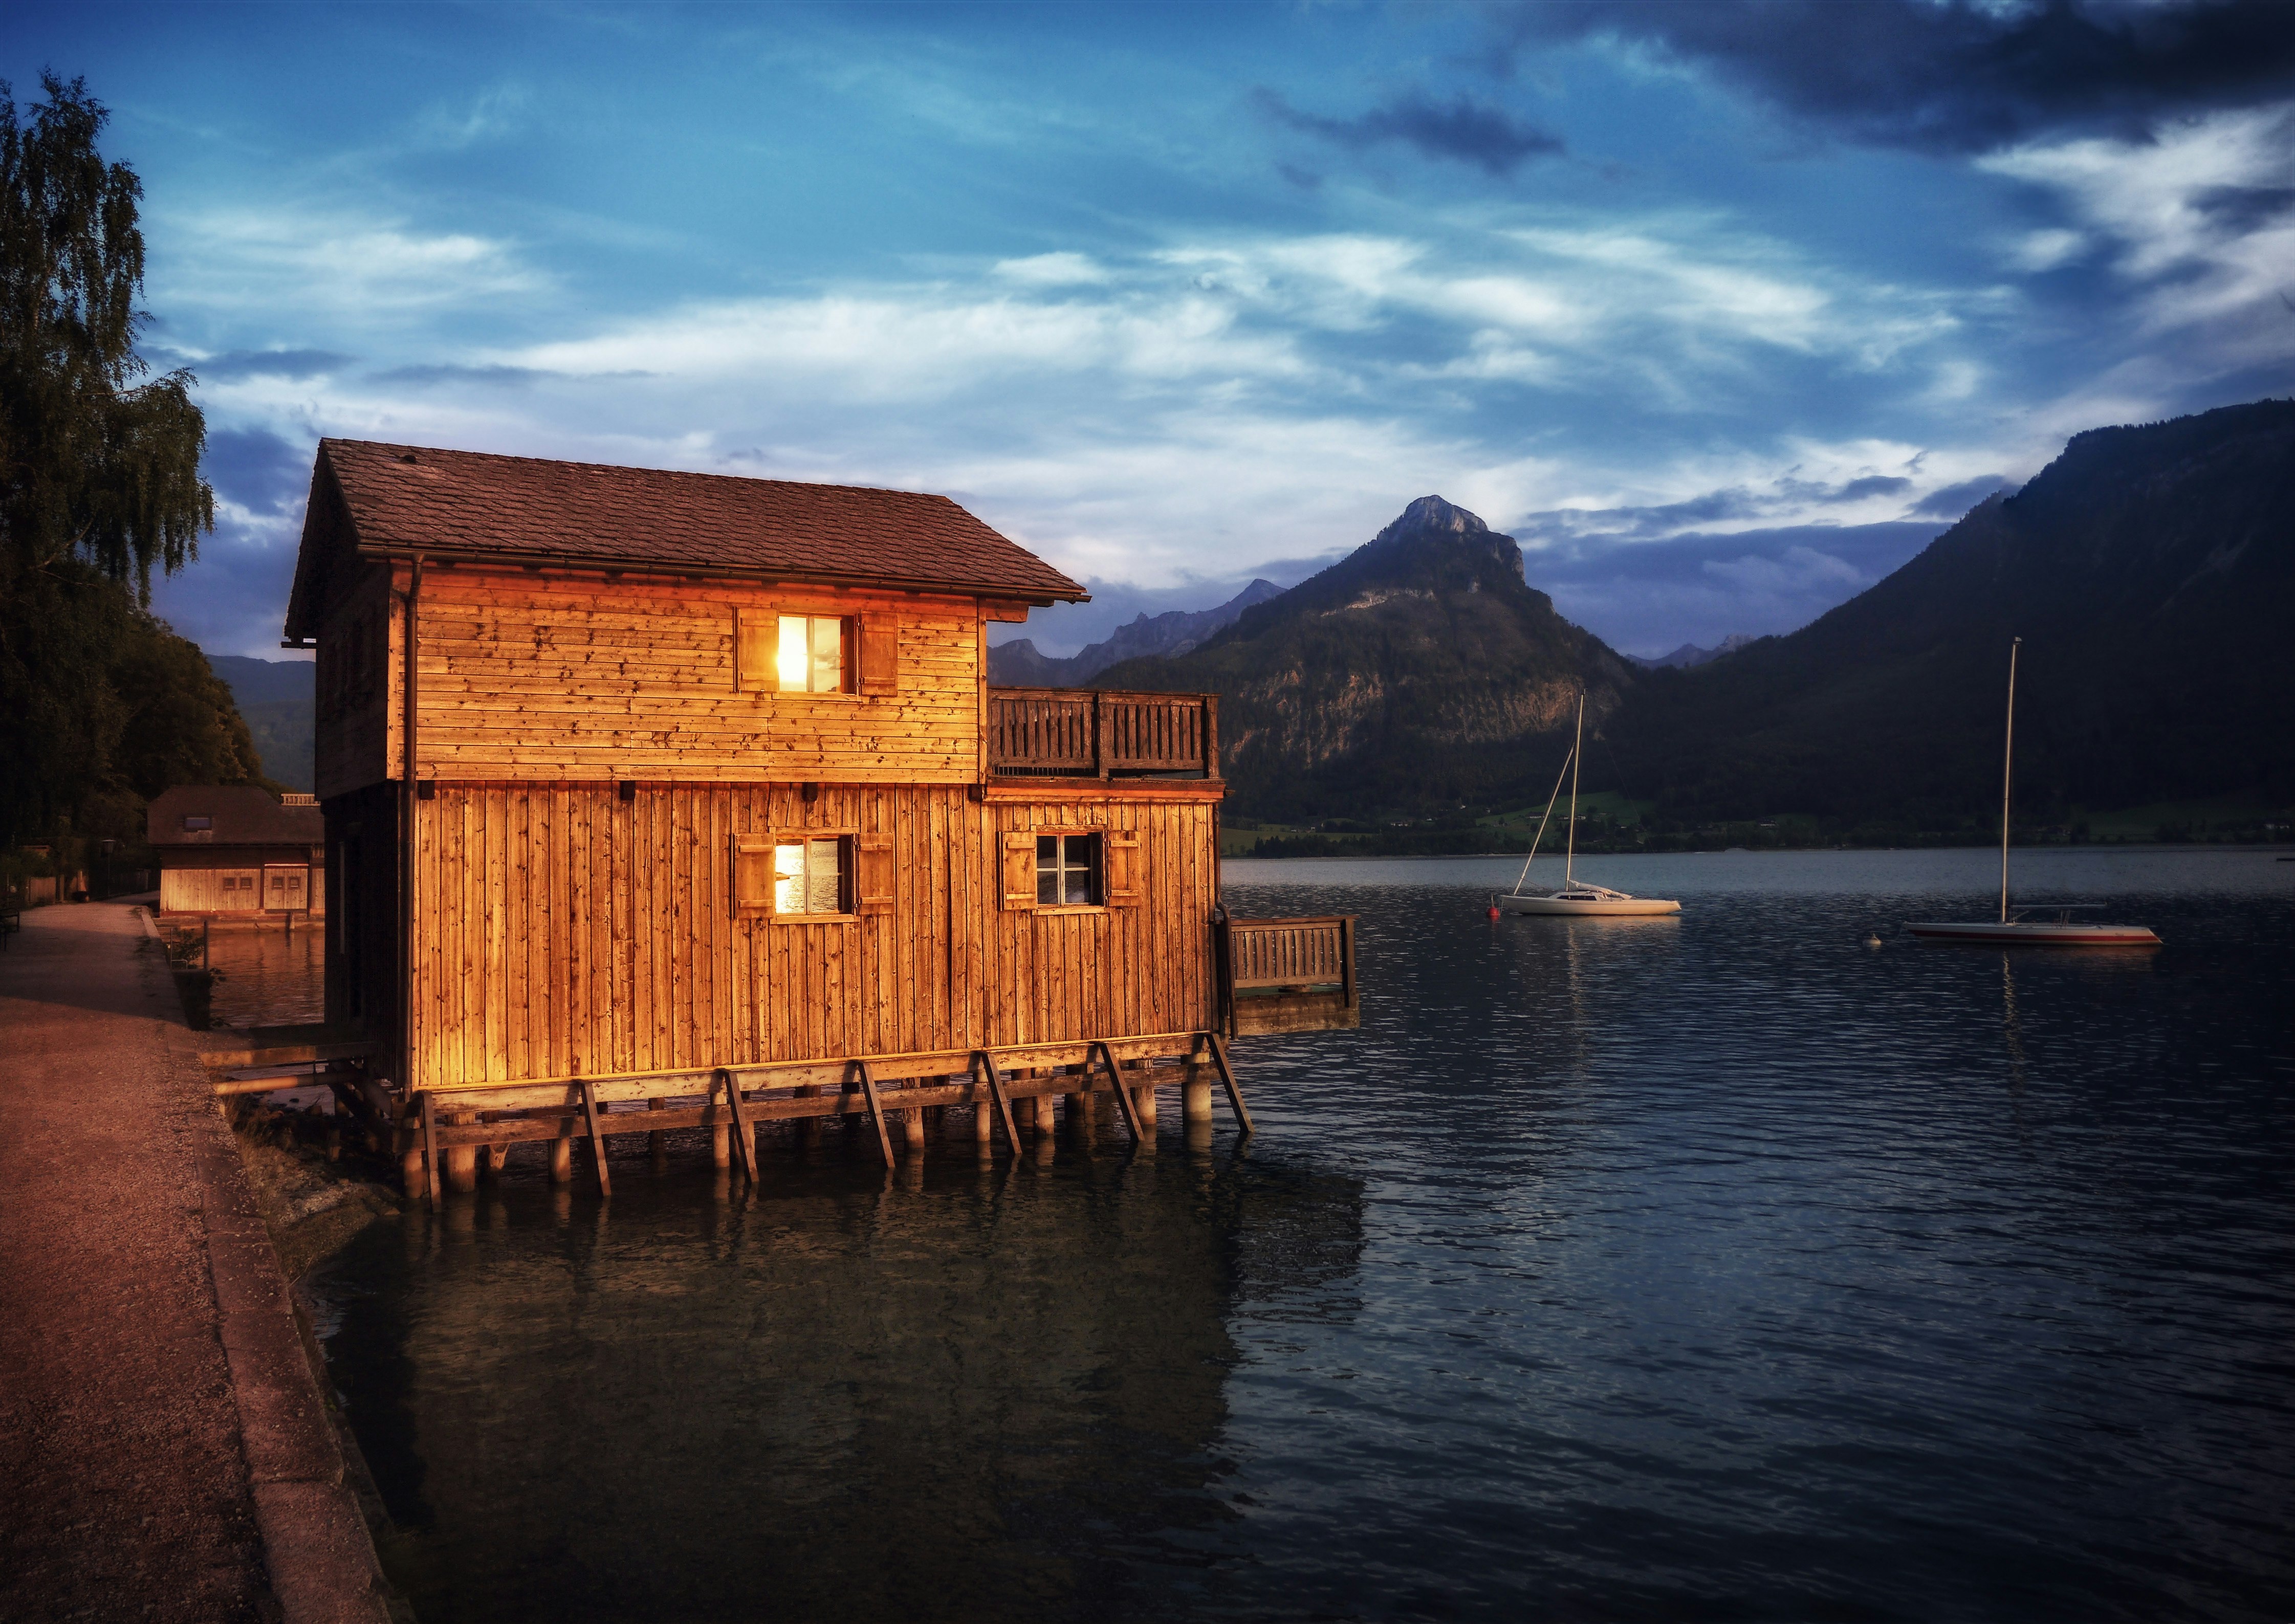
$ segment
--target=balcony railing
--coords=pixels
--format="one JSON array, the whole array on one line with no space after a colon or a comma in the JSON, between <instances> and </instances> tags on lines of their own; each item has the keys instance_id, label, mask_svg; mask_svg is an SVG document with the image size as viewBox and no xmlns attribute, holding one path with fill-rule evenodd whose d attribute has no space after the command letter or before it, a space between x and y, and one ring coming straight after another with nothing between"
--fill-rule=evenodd
<instances>
[{"instance_id":1,"label":"balcony railing","mask_svg":"<svg viewBox=\"0 0 2295 1624\"><path fill-rule=\"evenodd\" d=\"M1059 689L992 688L989 690L988 757L991 775L1007 777L1118 778L1151 776L1217 778L1217 696Z\"/></svg>"}]
</instances>

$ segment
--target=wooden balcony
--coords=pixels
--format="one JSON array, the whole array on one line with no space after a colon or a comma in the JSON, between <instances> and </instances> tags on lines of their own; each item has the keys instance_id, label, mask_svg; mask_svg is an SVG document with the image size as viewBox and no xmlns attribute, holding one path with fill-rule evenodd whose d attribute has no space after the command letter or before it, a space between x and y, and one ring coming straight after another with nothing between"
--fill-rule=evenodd
<instances>
[{"instance_id":1,"label":"wooden balcony","mask_svg":"<svg viewBox=\"0 0 2295 1624\"><path fill-rule=\"evenodd\" d=\"M1059 689L990 688L988 697L988 770L991 777L1109 779L1150 778L1217 779L1217 695Z\"/></svg>"},{"instance_id":2,"label":"wooden balcony","mask_svg":"<svg viewBox=\"0 0 2295 1624\"><path fill-rule=\"evenodd\" d=\"M1354 917L1338 916L1272 919L1243 919L1226 917L1222 909L1213 920L1222 1024L1230 1036L1359 1027L1360 1019L1355 967Z\"/></svg>"}]
</instances>

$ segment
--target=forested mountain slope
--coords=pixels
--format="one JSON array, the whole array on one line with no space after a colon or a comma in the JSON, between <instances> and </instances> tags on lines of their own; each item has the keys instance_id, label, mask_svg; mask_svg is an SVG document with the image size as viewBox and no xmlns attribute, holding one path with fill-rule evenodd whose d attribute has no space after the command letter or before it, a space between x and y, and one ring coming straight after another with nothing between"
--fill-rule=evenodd
<instances>
[{"instance_id":1,"label":"forested mountain slope","mask_svg":"<svg viewBox=\"0 0 2295 1624\"><path fill-rule=\"evenodd\" d=\"M1373 541L1298 586L1245 611L1234 624L1181 657L1131 660L1103 671L1095 687L1219 691L1222 751L1237 812L1255 818L1283 818L1484 801L1556 769L1565 748L1580 685L1589 691L1589 727L1609 715L1638 675L1599 640L1556 615L1548 596L1526 585L1515 542L1436 495L1417 499Z\"/></svg>"},{"instance_id":2,"label":"forested mountain slope","mask_svg":"<svg viewBox=\"0 0 2295 1624\"><path fill-rule=\"evenodd\" d=\"M2020 803L2034 813L2248 792L2279 800L2295 792L2295 401L2266 401L2152 425L2086 431L2016 496L1990 499L1893 575L1797 632L1762 641L1695 670L1646 673L1608 731L1630 790L1685 818L1749 817L1780 812L1935 821L1996 807L2009 640L2021 635L2016 742Z\"/></svg>"}]
</instances>

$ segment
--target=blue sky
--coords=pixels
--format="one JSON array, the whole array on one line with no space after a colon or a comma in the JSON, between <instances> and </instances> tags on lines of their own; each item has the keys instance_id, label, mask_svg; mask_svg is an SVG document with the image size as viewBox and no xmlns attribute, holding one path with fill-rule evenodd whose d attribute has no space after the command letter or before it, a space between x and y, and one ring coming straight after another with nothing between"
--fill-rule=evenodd
<instances>
[{"instance_id":1,"label":"blue sky","mask_svg":"<svg viewBox=\"0 0 2295 1624\"><path fill-rule=\"evenodd\" d=\"M943 491L1095 587L1094 605L1038 616L1023 633L1061 653L1143 609L1209 605L1261 573L1287 583L1369 537L1415 496L1439 492L1523 541L1531 581L1614 646L1637 653L1793 627L1887 573L1989 489L2029 477L2076 430L2295 391L2295 6L2237 0L2010 4L1552 0L1540 5L19 6L0 44L0 72L29 102L44 68L81 76L114 112L105 144L144 178L151 358L199 372L220 524L157 606L210 650L274 657L313 445L323 435Z\"/></svg>"}]
</instances>

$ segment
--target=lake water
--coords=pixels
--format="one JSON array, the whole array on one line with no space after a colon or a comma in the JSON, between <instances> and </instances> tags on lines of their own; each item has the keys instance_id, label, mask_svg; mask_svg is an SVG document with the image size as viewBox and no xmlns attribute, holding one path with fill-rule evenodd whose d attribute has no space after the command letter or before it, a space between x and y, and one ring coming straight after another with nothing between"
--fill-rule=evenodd
<instances>
[{"instance_id":1,"label":"lake water","mask_svg":"<svg viewBox=\"0 0 2295 1624\"><path fill-rule=\"evenodd\" d=\"M1984 916L1995 876L1982 852L1722 855L1589 861L1592 878L1686 903L1672 921L1488 920L1483 898L1516 864L1492 861L1230 862L1226 892L1238 914L1359 914L1362 1030L1237 1044L1259 1134L1189 1142L1171 1106L1155 1154L1060 1145L1052 1162L976 1163L967 1127L888 1179L859 1137L771 1148L761 1193L713 1176L698 1143L617 1158L614 1200L550 1188L527 1163L501 1184L373 1228L316 1281L331 1367L397 1524L385 1561L426 1623L524 1619L2262 1620L2295 1616L2294 866L2265 851L2070 852L2019 855L2021 891L2098 898L2167 939L2155 953L1916 946L1904 919Z\"/></svg>"},{"instance_id":2,"label":"lake water","mask_svg":"<svg viewBox=\"0 0 2295 1624\"><path fill-rule=\"evenodd\" d=\"M213 1025L242 1027L314 1024L324 1020L323 923L303 919L290 932L278 921L256 930L238 927L211 931L206 938L206 962L219 973L210 997Z\"/></svg>"}]
</instances>

